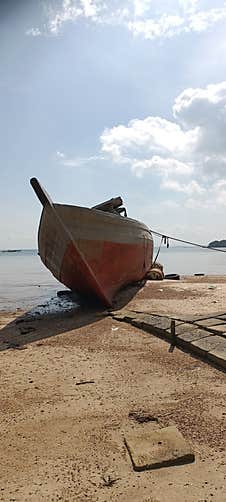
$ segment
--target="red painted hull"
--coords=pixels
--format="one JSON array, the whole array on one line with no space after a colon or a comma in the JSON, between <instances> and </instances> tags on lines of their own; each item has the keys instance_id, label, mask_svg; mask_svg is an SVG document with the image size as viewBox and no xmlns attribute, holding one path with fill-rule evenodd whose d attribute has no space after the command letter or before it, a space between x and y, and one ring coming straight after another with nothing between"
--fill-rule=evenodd
<instances>
[{"instance_id":1,"label":"red painted hull","mask_svg":"<svg viewBox=\"0 0 226 502\"><path fill-rule=\"evenodd\" d=\"M150 231L144 224L132 219L93 208L93 209L57 204L53 204L50 198L36 179L32 179L32 185L43 206L42 216L40 221L38 239L40 257L45 265L59 281L72 290L87 296L98 299L106 306L112 306L113 297L119 289L128 284L143 279L151 267L153 255L153 241Z\"/></svg>"},{"instance_id":2,"label":"red painted hull","mask_svg":"<svg viewBox=\"0 0 226 502\"><path fill-rule=\"evenodd\" d=\"M152 256L152 245L151 240L146 249L146 258L144 261L144 244L132 244L105 242L100 243L97 241L86 241L85 246L93 248L93 256L89 256L88 264L101 286L100 290L94 283L91 276L87 272L84 263L80 260L76 249L73 243L70 243L64 256L62 263L60 278L61 282L72 290L78 291L86 295L92 295L95 289L95 294L106 306L111 306L114 295L120 288L128 284L143 279L150 267ZM94 253L98 247L98 258ZM139 266L143 260L143 267Z\"/></svg>"}]
</instances>

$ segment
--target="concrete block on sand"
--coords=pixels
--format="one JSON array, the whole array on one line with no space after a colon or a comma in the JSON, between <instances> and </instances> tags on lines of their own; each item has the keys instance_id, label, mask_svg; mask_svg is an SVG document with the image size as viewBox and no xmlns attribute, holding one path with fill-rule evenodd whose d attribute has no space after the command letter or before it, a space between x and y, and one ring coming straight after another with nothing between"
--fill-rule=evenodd
<instances>
[{"instance_id":1,"label":"concrete block on sand","mask_svg":"<svg viewBox=\"0 0 226 502\"><path fill-rule=\"evenodd\" d=\"M137 314L134 318L133 320L136 325L146 330L163 331L170 330L171 323L171 319L161 316L154 316L147 314ZM164 334L167 335L167 333Z\"/></svg>"},{"instance_id":2,"label":"concrete block on sand","mask_svg":"<svg viewBox=\"0 0 226 502\"><path fill-rule=\"evenodd\" d=\"M193 462L195 458L190 446L185 440L179 430L174 426L170 426L154 431L143 431L126 434L125 441L126 446L130 455L134 470L139 471L176 465Z\"/></svg>"},{"instance_id":3,"label":"concrete block on sand","mask_svg":"<svg viewBox=\"0 0 226 502\"><path fill-rule=\"evenodd\" d=\"M187 342L191 342L205 338L209 336L209 334L207 331L196 328L197 329L188 330L188 331L181 334L180 333L178 334L176 329L176 334L180 340Z\"/></svg>"},{"instance_id":4,"label":"concrete block on sand","mask_svg":"<svg viewBox=\"0 0 226 502\"><path fill-rule=\"evenodd\" d=\"M195 351L202 354L203 355L211 351L215 351L217 348L219 351L220 347L222 351L222 345L226 346L225 345L226 343L224 339L224 338L217 335L211 335L193 342L192 341L192 346L194 350Z\"/></svg>"},{"instance_id":5,"label":"concrete block on sand","mask_svg":"<svg viewBox=\"0 0 226 502\"><path fill-rule=\"evenodd\" d=\"M213 328L214 326L223 325L225 321L223 319L211 318L212 319L208 319L197 321L197 324L200 326L208 328Z\"/></svg>"},{"instance_id":6,"label":"concrete block on sand","mask_svg":"<svg viewBox=\"0 0 226 502\"><path fill-rule=\"evenodd\" d=\"M125 320L132 320L136 317L136 313L131 312L124 310L120 310L122 311L115 311L111 313L112 317L117 320L121 321Z\"/></svg>"},{"instance_id":7,"label":"concrete block on sand","mask_svg":"<svg viewBox=\"0 0 226 502\"><path fill-rule=\"evenodd\" d=\"M224 325L214 325L210 327L210 329L216 332L221 334L222 337L226 337L226 324L222 324Z\"/></svg>"},{"instance_id":8,"label":"concrete block on sand","mask_svg":"<svg viewBox=\"0 0 226 502\"><path fill-rule=\"evenodd\" d=\"M215 363L219 365L226 370L226 342L224 341L221 346L219 345L216 350L210 351L208 354L208 358L214 362Z\"/></svg>"}]
</instances>

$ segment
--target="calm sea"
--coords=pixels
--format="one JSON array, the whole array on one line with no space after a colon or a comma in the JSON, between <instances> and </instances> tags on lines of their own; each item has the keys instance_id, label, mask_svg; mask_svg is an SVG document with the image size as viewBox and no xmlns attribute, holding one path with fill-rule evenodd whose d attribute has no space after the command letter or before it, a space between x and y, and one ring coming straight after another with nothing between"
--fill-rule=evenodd
<instances>
[{"instance_id":1,"label":"calm sea","mask_svg":"<svg viewBox=\"0 0 226 502\"><path fill-rule=\"evenodd\" d=\"M56 295L56 292L65 288L51 274L42 263L38 255L36 250L23 250L19 252L0 252L0 310L14 310L17 308L29 308L43 303ZM226 253L223 253L191 247L163 247L157 260L164 265L164 273L177 273L183 275L192 275L196 273L222 275L226 275Z\"/></svg>"},{"instance_id":2,"label":"calm sea","mask_svg":"<svg viewBox=\"0 0 226 502\"><path fill-rule=\"evenodd\" d=\"M23 250L19 252L0 252L0 310L14 310L17 308L25 308L34 306L43 303L51 297L56 295L56 292L63 287L52 275L41 262L36 250Z\"/></svg>"}]
</instances>

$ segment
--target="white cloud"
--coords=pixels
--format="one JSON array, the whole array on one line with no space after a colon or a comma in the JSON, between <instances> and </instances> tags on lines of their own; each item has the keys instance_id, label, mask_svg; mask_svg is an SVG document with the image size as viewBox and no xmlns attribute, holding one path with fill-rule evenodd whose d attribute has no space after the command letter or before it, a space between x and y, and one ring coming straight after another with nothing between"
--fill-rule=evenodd
<instances>
[{"instance_id":1,"label":"white cloud","mask_svg":"<svg viewBox=\"0 0 226 502\"><path fill-rule=\"evenodd\" d=\"M42 34L47 34L58 35L65 24L69 23L76 23L81 18L93 23L103 24L122 25L135 35L139 35L147 39L164 38L169 38L180 35L182 33L195 32L199 33L205 31L220 22L226 20L226 3L223 4L218 0L222 4L213 8L208 8L203 9L199 6L201 2L193 0L150 0L62 0L60 7L49 7L46 24L43 29L37 28L32 28L25 33L28 35L36 36Z\"/></svg>"},{"instance_id":2,"label":"white cloud","mask_svg":"<svg viewBox=\"0 0 226 502\"><path fill-rule=\"evenodd\" d=\"M129 30L135 35L143 35L145 39L166 38L170 38L174 36L179 34L183 29L184 19L178 15L173 15L163 14L162 16L156 19L146 19L139 21L129 22L128 25Z\"/></svg>"},{"instance_id":3,"label":"white cloud","mask_svg":"<svg viewBox=\"0 0 226 502\"><path fill-rule=\"evenodd\" d=\"M184 175L186 176L191 174L193 170L192 166L179 161L179 160L172 158L163 158L159 156L153 156L151 159L137 160L134 159L131 163L132 172L136 174L137 177L142 177L146 169L151 170L161 175L168 176L173 174L179 176Z\"/></svg>"},{"instance_id":4,"label":"white cloud","mask_svg":"<svg viewBox=\"0 0 226 502\"><path fill-rule=\"evenodd\" d=\"M189 196L185 202L185 207L196 210L197 209L211 209L211 211L216 212L220 208L226 206L226 182L224 179L220 179L211 185L197 197L194 197L195 193L190 193Z\"/></svg>"},{"instance_id":5,"label":"white cloud","mask_svg":"<svg viewBox=\"0 0 226 502\"><path fill-rule=\"evenodd\" d=\"M169 121L160 117L154 117L150 116L143 120L135 119L129 122L128 126L120 125L111 129L106 129L101 136L102 150L107 153L112 155L113 160L118 161L127 161L127 157L126 152L128 149L136 155L142 155L142 152L149 153L149 155L157 155L164 151L166 155L177 152L179 154L191 149L196 140L196 137L198 132L196 128L184 132L179 125L174 122Z\"/></svg>"},{"instance_id":6,"label":"white cloud","mask_svg":"<svg viewBox=\"0 0 226 502\"><path fill-rule=\"evenodd\" d=\"M39 28L31 28L26 31L26 35L35 37L43 35L42 34L42 33Z\"/></svg>"},{"instance_id":7,"label":"white cloud","mask_svg":"<svg viewBox=\"0 0 226 502\"><path fill-rule=\"evenodd\" d=\"M179 0L179 5L182 9L185 15L194 14L198 9L198 0Z\"/></svg>"},{"instance_id":8,"label":"white cloud","mask_svg":"<svg viewBox=\"0 0 226 502\"><path fill-rule=\"evenodd\" d=\"M142 16L149 10L151 2L150 0L134 0L134 16L136 17L140 17Z\"/></svg>"},{"instance_id":9,"label":"white cloud","mask_svg":"<svg viewBox=\"0 0 226 502\"><path fill-rule=\"evenodd\" d=\"M226 3L222 7L205 10L198 10L197 6L197 2L183 2L178 3L183 5L183 10L182 15L173 15L168 12L163 13L161 16L148 18L141 20L129 21L128 26L129 30L133 32L134 35L143 35L145 39L166 38L171 38L180 35L181 33L198 32L202 32L207 30L216 24L225 20L226 18Z\"/></svg>"},{"instance_id":10,"label":"white cloud","mask_svg":"<svg viewBox=\"0 0 226 502\"><path fill-rule=\"evenodd\" d=\"M64 23L69 22L75 22L79 18L83 17L84 18L88 18L93 21L97 21L97 17L98 7L97 2L90 0L81 0L77 1L69 0L63 0L62 6L56 13L51 9L49 13L49 17L50 17L49 21L48 26L49 31L53 34L57 34Z\"/></svg>"},{"instance_id":11,"label":"white cloud","mask_svg":"<svg viewBox=\"0 0 226 502\"><path fill-rule=\"evenodd\" d=\"M59 151L57 151L56 154L57 158L60 159L64 158L65 157L64 153L63 153Z\"/></svg>"},{"instance_id":12,"label":"white cloud","mask_svg":"<svg viewBox=\"0 0 226 502\"><path fill-rule=\"evenodd\" d=\"M221 8L213 8L206 11L202 11L196 12L189 17L188 21L188 25L186 29L186 31L190 31L201 32L206 30L211 27L217 23L226 19L226 5L225 5Z\"/></svg>"},{"instance_id":13,"label":"white cloud","mask_svg":"<svg viewBox=\"0 0 226 502\"><path fill-rule=\"evenodd\" d=\"M148 117L142 120L134 119L126 125L119 125L104 131L100 138L103 153L111 158L114 163L129 166L134 175L141 177L150 172L160 177L160 188L174 191L189 197L190 202L196 198L203 207L214 203L218 205L226 205L226 183L224 179L226 172L226 82L208 85L206 88L186 89L176 98L173 107L175 121L170 121L160 117Z\"/></svg>"},{"instance_id":14,"label":"white cloud","mask_svg":"<svg viewBox=\"0 0 226 502\"><path fill-rule=\"evenodd\" d=\"M225 166L226 152L225 138L226 130L226 82L210 85L203 89L187 89L178 96L173 107L174 117L188 130L195 127L199 130L196 140L196 151L205 156L205 164L210 167L213 160L215 165L220 167Z\"/></svg>"},{"instance_id":15,"label":"white cloud","mask_svg":"<svg viewBox=\"0 0 226 502\"><path fill-rule=\"evenodd\" d=\"M213 185L212 189L211 189L216 202L216 205L226 205L226 180L224 179L220 179Z\"/></svg>"},{"instance_id":16,"label":"white cloud","mask_svg":"<svg viewBox=\"0 0 226 502\"><path fill-rule=\"evenodd\" d=\"M179 183L177 180L173 179L164 179L161 185L162 188L164 188L178 192L181 192L190 195L198 194L198 195L202 194L206 192L206 189L198 184L197 181L193 180L187 183Z\"/></svg>"},{"instance_id":17,"label":"white cloud","mask_svg":"<svg viewBox=\"0 0 226 502\"><path fill-rule=\"evenodd\" d=\"M146 172L150 170L161 175L166 175L187 176L192 174L193 170L193 159L191 154L195 151L197 140L199 133L199 128L195 128L184 131L180 125L175 122L171 122L160 117L148 117L143 120L136 119L129 122L128 126L120 125L104 131L100 138L103 153L109 155L115 163L130 165L133 173L140 177Z\"/></svg>"},{"instance_id":18,"label":"white cloud","mask_svg":"<svg viewBox=\"0 0 226 502\"><path fill-rule=\"evenodd\" d=\"M56 154L56 158L58 162L62 165L66 167L80 167L87 164L97 161L100 161L105 160L105 157L100 155L95 155L87 157L79 157L69 158L63 153L57 150Z\"/></svg>"}]
</instances>

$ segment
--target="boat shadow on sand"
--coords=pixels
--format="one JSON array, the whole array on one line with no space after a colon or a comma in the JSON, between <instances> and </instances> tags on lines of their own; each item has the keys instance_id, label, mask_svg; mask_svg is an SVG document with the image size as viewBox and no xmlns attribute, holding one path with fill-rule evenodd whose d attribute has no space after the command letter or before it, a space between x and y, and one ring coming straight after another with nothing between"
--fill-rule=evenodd
<instances>
[{"instance_id":1,"label":"boat shadow on sand","mask_svg":"<svg viewBox=\"0 0 226 502\"><path fill-rule=\"evenodd\" d=\"M93 324L108 316L111 310L119 310L129 303L132 299L144 285L143 281L127 287L120 291L115 298L112 308L107 310L100 305L92 301L85 300L73 294L69 291L63 291L56 297L47 302L17 316L0 330L0 352L11 349L20 350L24 349L27 344L35 342L49 338Z\"/></svg>"}]
</instances>

